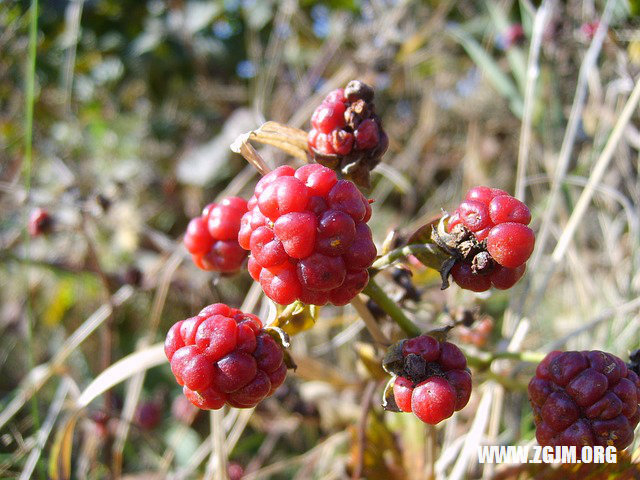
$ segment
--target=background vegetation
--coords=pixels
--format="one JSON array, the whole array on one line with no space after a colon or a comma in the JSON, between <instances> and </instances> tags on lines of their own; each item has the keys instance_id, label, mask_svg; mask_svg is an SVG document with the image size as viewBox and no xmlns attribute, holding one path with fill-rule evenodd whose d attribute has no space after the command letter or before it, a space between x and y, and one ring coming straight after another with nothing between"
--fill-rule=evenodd
<instances>
[{"instance_id":1,"label":"background vegetation","mask_svg":"<svg viewBox=\"0 0 640 480\"><path fill-rule=\"evenodd\" d=\"M0 476L30 478L71 475L75 478L195 478L216 473L216 453L228 458L231 478L243 468L245 479L333 478L422 479L434 471L438 478L515 478L519 471L477 465L476 444L526 444L536 441L525 389L534 366L514 360L489 361L496 352L547 351L554 348L604 349L624 358L638 346L640 295L640 119L637 111L640 40L634 1L432 1L156 0L3 1L0 8ZM381 352L352 308L325 307L313 328L293 337L293 354L299 367L277 394L252 412L229 410L215 417L193 411L184 401L166 362L150 369L155 346L173 323L218 300L268 315L269 307L246 272L226 278L197 270L179 241L190 217L215 198L231 194L250 195L258 173L228 147L235 137L270 119L304 129L315 106L330 89L343 86L354 77L376 87L376 105L392 143L373 177L374 214L370 224L379 247L392 229L407 236L445 209L455 207L468 188L481 183L514 192L530 204L538 243L524 279L511 291L477 295L454 287L440 291L438 273L410 263L418 296L408 294L389 272L382 276L389 292L426 331L466 307L494 325L487 339L452 334L474 359L474 390L468 407L432 431L411 415L383 413L379 405L384 376L376 364ZM27 217L35 207L46 207L56 219L52 233L32 239L26 233ZM273 148L260 150L270 165L296 162ZM378 322L386 334L400 337L398 328L382 316ZM522 40L513 37L515 23L523 26ZM222 424L211 436L210 420ZM116 363L137 351L131 362Z\"/></svg>"}]
</instances>

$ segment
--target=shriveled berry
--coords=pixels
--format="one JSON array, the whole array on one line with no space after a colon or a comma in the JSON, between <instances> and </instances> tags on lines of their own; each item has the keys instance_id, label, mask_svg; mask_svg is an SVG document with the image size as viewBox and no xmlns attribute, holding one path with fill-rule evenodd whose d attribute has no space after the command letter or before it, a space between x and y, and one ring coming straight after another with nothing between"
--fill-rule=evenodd
<instances>
[{"instance_id":1,"label":"shriveled berry","mask_svg":"<svg viewBox=\"0 0 640 480\"><path fill-rule=\"evenodd\" d=\"M626 447L633 441L633 431L640 419L640 415L637 415L640 390L629 375L620 368L622 361L613 355L598 351L584 352L563 352L553 351L536 368L536 376L528 383L529 399L534 412L534 420L536 424L536 436L541 446L578 446L611 445L620 450ZM608 378L606 372L611 374Z\"/></svg>"},{"instance_id":2,"label":"shriveled berry","mask_svg":"<svg viewBox=\"0 0 640 480\"><path fill-rule=\"evenodd\" d=\"M379 131L377 125L373 119L366 119L361 122L355 132L355 136L356 148L360 150L365 150L373 148L379 143Z\"/></svg>"}]
</instances>

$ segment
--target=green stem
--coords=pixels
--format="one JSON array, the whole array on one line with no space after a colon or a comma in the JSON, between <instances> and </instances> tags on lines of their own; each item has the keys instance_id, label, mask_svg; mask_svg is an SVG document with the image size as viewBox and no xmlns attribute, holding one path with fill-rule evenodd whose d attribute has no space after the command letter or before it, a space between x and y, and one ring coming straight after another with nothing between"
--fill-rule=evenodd
<instances>
[{"instance_id":1,"label":"green stem","mask_svg":"<svg viewBox=\"0 0 640 480\"><path fill-rule=\"evenodd\" d=\"M430 254L439 257L443 257L444 252L435 244L413 244L411 245L407 245L391 251L388 253L380 257L372 264L371 268L375 270L381 270L388 267L397 261L405 258L410 255L423 254Z\"/></svg>"},{"instance_id":2,"label":"green stem","mask_svg":"<svg viewBox=\"0 0 640 480\"><path fill-rule=\"evenodd\" d=\"M25 190L28 198L30 193L31 184L32 156L33 121L35 97L35 72L37 48L38 4L38 0L31 0L30 10L29 37L29 43L25 84L24 157L23 169ZM27 343L27 354L29 365L32 371L35 367L34 353L31 296L27 295L25 316ZM36 431L40 429L40 417L37 396L34 392L31 401L31 411ZM30 258L30 236L25 228L25 243L26 257ZM41 478L46 478L44 464L38 460L37 465ZM28 288L30 277L30 271L26 268L26 283ZM28 210L25 210L25 225L28 221Z\"/></svg>"},{"instance_id":3,"label":"green stem","mask_svg":"<svg viewBox=\"0 0 640 480\"><path fill-rule=\"evenodd\" d=\"M362 292L368 296L386 312L402 329L406 333L411 337L418 336L423 332L408 318L404 312L382 289L373 279L370 279L368 284Z\"/></svg>"},{"instance_id":4,"label":"green stem","mask_svg":"<svg viewBox=\"0 0 640 480\"><path fill-rule=\"evenodd\" d=\"M507 359L531 363L539 363L547 354L543 352L528 351L516 352L503 351L490 353L484 351L482 355L477 355L464 350L469 365L479 368L488 368L494 360Z\"/></svg>"}]
</instances>

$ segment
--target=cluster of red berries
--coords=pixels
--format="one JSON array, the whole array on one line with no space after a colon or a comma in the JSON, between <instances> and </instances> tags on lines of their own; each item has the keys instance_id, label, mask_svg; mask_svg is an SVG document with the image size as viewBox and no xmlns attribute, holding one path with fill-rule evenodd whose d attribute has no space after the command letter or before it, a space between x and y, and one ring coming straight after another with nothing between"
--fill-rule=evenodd
<instances>
[{"instance_id":1,"label":"cluster of red berries","mask_svg":"<svg viewBox=\"0 0 640 480\"><path fill-rule=\"evenodd\" d=\"M600 351L553 351L546 356L538 366L534 377L528 385L529 398L533 409L537 440L541 446L615 446L619 451L632 443L635 428L640 420L640 381L636 373L629 369L622 360L614 355Z\"/></svg>"},{"instance_id":2,"label":"cluster of red berries","mask_svg":"<svg viewBox=\"0 0 640 480\"><path fill-rule=\"evenodd\" d=\"M255 187L255 193L248 203L249 210L242 218L238 239L241 246L252 252L247 265L251 276L260 283L266 295L279 304L286 305L298 300L307 304L322 305L328 302L338 305L345 305L367 285L369 277L367 271L377 254L367 222L371 214L371 206L352 181L338 180L335 171L318 164L309 164L296 169L289 166L282 166L264 176Z\"/></svg>"},{"instance_id":3,"label":"cluster of red berries","mask_svg":"<svg viewBox=\"0 0 640 480\"><path fill-rule=\"evenodd\" d=\"M465 198L448 220L447 228L450 233L471 232L478 245L480 253L467 261L458 261L451 270L452 277L460 287L477 292L486 291L492 286L498 289L509 289L524 275L527 261L533 250L535 242L535 235L528 225L531 219L530 209L523 203L502 190L481 186L469 190Z\"/></svg>"},{"instance_id":4,"label":"cluster of red berries","mask_svg":"<svg viewBox=\"0 0 640 480\"><path fill-rule=\"evenodd\" d=\"M218 203L211 203L204 208L201 216L192 219L189 223L184 238L184 243L187 249L191 253L194 263L203 270L211 270L226 273L230 273L238 270L246 257L246 252L238 243L238 235L241 219L247 210L247 201L236 196L224 199Z\"/></svg>"},{"instance_id":5,"label":"cluster of red berries","mask_svg":"<svg viewBox=\"0 0 640 480\"><path fill-rule=\"evenodd\" d=\"M394 397L397 405L403 412L412 412L423 422L434 425L447 418L451 417L455 411L459 411L468 403L472 387L471 376L467 368L466 358L460 349L452 343L439 341L430 335L423 335L405 341L402 346L402 354L404 358L403 375L396 377L393 388Z\"/></svg>"},{"instance_id":6,"label":"cluster of red berries","mask_svg":"<svg viewBox=\"0 0 640 480\"><path fill-rule=\"evenodd\" d=\"M376 115L373 102L374 92L371 87L355 79L347 85L345 89L340 88L330 92L316 109L311 118L311 129L308 135L308 144L309 150L315 160L322 164L341 171L363 185L368 184L368 174L379 162L381 157L388 148L388 138L382 127L380 118Z\"/></svg>"},{"instance_id":7,"label":"cluster of red berries","mask_svg":"<svg viewBox=\"0 0 640 480\"><path fill-rule=\"evenodd\" d=\"M182 385L185 396L196 406L202 409L219 409L225 404L239 408L249 408L271 395L284 382L287 371L281 346L265 331L259 318L223 304L214 304L206 307L196 316L176 323L170 328L165 341L165 353L170 362L172 371L178 383Z\"/></svg>"}]
</instances>

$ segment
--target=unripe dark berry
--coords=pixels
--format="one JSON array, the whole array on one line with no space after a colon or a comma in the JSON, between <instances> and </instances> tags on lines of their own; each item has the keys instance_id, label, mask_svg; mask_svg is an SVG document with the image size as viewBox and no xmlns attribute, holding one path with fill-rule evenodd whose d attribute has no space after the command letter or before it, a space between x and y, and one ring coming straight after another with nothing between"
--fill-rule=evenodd
<instances>
[{"instance_id":1,"label":"unripe dark berry","mask_svg":"<svg viewBox=\"0 0 640 480\"><path fill-rule=\"evenodd\" d=\"M255 195L249 202L250 209L242 218L238 236L239 244L251 252L248 268L252 277L259 281L266 295L277 303L286 305L298 300L311 304L322 305L328 302L338 305L346 304L365 287L368 281L367 269L372 263L377 253L367 221L372 213L369 203L352 181L338 180L335 171L318 164L310 164L296 169L281 167L264 176L256 186Z\"/></svg>"},{"instance_id":2,"label":"unripe dark berry","mask_svg":"<svg viewBox=\"0 0 640 480\"><path fill-rule=\"evenodd\" d=\"M240 408L251 407L270 395L284 382L287 370L282 349L262 327L262 323L256 315L246 314L222 304L215 304L207 306L196 316L176 323L170 328L165 341L165 352L177 381L182 386L186 398L197 407L203 409L220 409L225 403Z\"/></svg>"},{"instance_id":3,"label":"unripe dark berry","mask_svg":"<svg viewBox=\"0 0 640 480\"><path fill-rule=\"evenodd\" d=\"M205 207L201 216L192 219L189 223L184 238L184 243L187 249L192 255L193 260L198 268L226 273L237 271L241 266L246 256L246 252L240 246L238 242L238 234L242 217L247 212L247 203L244 199L237 197L228 197L217 203L210 204Z\"/></svg>"},{"instance_id":4,"label":"unripe dark berry","mask_svg":"<svg viewBox=\"0 0 640 480\"><path fill-rule=\"evenodd\" d=\"M635 429L640 419L640 380L634 371L629 370L621 359L611 354L600 351L564 352L555 351L548 354L537 367L535 376L531 380L528 387L529 399L534 412L537 440L541 446L615 446L619 451L632 443Z\"/></svg>"}]
</instances>

